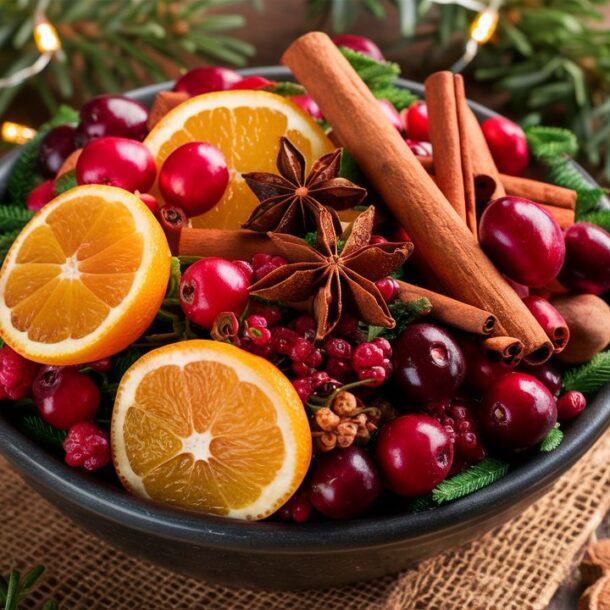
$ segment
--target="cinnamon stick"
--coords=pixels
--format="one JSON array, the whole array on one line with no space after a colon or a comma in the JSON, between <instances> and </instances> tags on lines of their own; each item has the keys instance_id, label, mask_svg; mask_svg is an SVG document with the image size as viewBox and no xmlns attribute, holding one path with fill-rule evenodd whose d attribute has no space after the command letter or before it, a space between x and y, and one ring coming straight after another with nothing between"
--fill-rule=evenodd
<instances>
[{"instance_id":1,"label":"cinnamon stick","mask_svg":"<svg viewBox=\"0 0 610 610\"><path fill-rule=\"evenodd\" d=\"M508 366L513 367L517 365L523 357L524 350L524 346L522 342L512 337L502 336L497 336L488 338L483 341L483 346L489 359L494 361L501 362Z\"/></svg>"},{"instance_id":2,"label":"cinnamon stick","mask_svg":"<svg viewBox=\"0 0 610 610\"><path fill-rule=\"evenodd\" d=\"M497 332L521 340L531 360L543 362L550 358L553 347L542 329L513 290L483 252L466 225L416 159L398 132L388 121L369 90L327 35L317 32L311 32L297 39L287 50L282 59L317 102L326 118L384 200L390 210L409 234L446 292L454 298L493 313L498 319Z\"/></svg>"},{"instance_id":3,"label":"cinnamon stick","mask_svg":"<svg viewBox=\"0 0 610 610\"><path fill-rule=\"evenodd\" d=\"M399 289L397 297L405 303L425 296L432 304L431 316L437 320L454 328L470 333L482 335L490 335L494 329L497 321L493 315L486 311L430 290L398 280Z\"/></svg>"},{"instance_id":4,"label":"cinnamon stick","mask_svg":"<svg viewBox=\"0 0 610 610\"><path fill-rule=\"evenodd\" d=\"M161 91L156 97L150 110L147 122L147 126L150 131L169 111L170 111L189 98L188 92L180 91Z\"/></svg>"},{"instance_id":5,"label":"cinnamon stick","mask_svg":"<svg viewBox=\"0 0 610 610\"><path fill-rule=\"evenodd\" d=\"M558 223L563 230L575 223L575 211L573 210L553 206L539 203L543 208L551 214Z\"/></svg>"},{"instance_id":6,"label":"cinnamon stick","mask_svg":"<svg viewBox=\"0 0 610 610\"><path fill-rule=\"evenodd\" d=\"M232 230L189 228L184 228L181 232L178 244L178 254L185 256L217 256L231 260L240 259L249 260L255 254L263 252L273 255L280 254L273 242L264 234L246 230Z\"/></svg>"}]
</instances>

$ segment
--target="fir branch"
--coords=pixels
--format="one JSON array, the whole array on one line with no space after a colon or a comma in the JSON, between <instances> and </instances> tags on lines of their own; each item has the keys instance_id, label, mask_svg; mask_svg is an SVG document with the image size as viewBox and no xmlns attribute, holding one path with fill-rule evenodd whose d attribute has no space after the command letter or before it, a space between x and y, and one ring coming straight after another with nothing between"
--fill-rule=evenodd
<instances>
[{"instance_id":1,"label":"fir branch","mask_svg":"<svg viewBox=\"0 0 610 610\"><path fill-rule=\"evenodd\" d=\"M397 63L389 62L380 62L366 55L345 47L339 47L341 52L368 87L373 90L384 88L392 84L395 79L400 75L400 68Z\"/></svg>"},{"instance_id":2,"label":"fir branch","mask_svg":"<svg viewBox=\"0 0 610 610\"><path fill-rule=\"evenodd\" d=\"M361 186L367 182L355 159L347 149L343 149L338 176L345 178Z\"/></svg>"},{"instance_id":3,"label":"fir branch","mask_svg":"<svg viewBox=\"0 0 610 610\"><path fill-rule=\"evenodd\" d=\"M388 305L390 312L396 323L394 328L390 329L384 327L372 326L368 326L368 341L372 341L376 337L382 336L391 342L400 335L406 327L421 316L429 314L432 309L430 301L426 298L421 298L405 303L399 300L395 300Z\"/></svg>"},{"instance_id":4,"label":"fir branch","mask_svg":"<svg viewBox=\"0 0 610 610\"><path fill-rule=\"evenodd\" d=\"M179 297L178 291L182 276L181 271L181 263L179 258L172 256L170 260L170 276L166 293L165 300L170 299L178 299Z\"/></svg>"},{"instance_id":5,"label":"fir branch","mask_svg":"<svg viewBox=\"0 0 610 610\"><path fill-rule=\"evenodd\" d=\"M63 443L67 435L66 431L57 429L45 422L37 415L31 415L23 418L21 422L21 427L24 432L34 440L53 449L62 449Z\"/></svg>"},{"instance_id":6,"label":"fir branch","mask_svg":"<svg viewBox=\"0 0 610 610\"><path fill-rule=\"evenodd\" d=\"M419 97L411 92L407 89L397 87L389 84L388 86L372 89L373 95L378 99L386 99L399 111L409 107L413 102L419 99Z\"/></svg>"},{"instance_id":7,"label":"fir branch","mask_svg":"<svg viewBox=\"0 0 610 610\"><path fill-rule=\"evenodd\" d=\"M556 423L549 433L542 442L540 446L540 452L550 452L556 449L562 442L565 434L561 431L559 423Z\"/></svg>"},{"instance_id":8,"label":"fir branch","mask_svg":"<svg viewBox=\"0 0 610 610\"><path fill-rule=\"evenodd\" d=\"M113 377L120 380L128 369L145 353L144 350L137 349L132 347L130 347L114 356L112 360L112 369Z\"/></svg>"},{"instance_id":9,"label":"fir branch","mask_svg":"<svg viewBox=\"0 0 610 610\"><path fill-rule=\"evenodd\" d=\"M563 155L575 156L578 151L578 142L574 133L567 129L556 127L551 127L536 125L525 128L528 146L533 155L542 159L552 159L558 156Z\"/></svg>"},{"instance_id":10,"label":"fir branch","mask_svg":"<svg viewBox=\"0 0 610 610\"><path fill-rule=\"evenodd\" d=\"M436 506L431 494L426 494L426 495L418 497L409 502L407 509L408 509L408 512L415 513L423 512L435 507Z\"/></svg>"},{"instance_id":11,"label":"fir branch","mask_svg":"<svg viewBox=\"0 0 610 610\"><path fill-rule=\"evenodd\" d=\"M5 232L21 230L33 216L33 212L19 205L0 205L0 234Z\"/></svg>"},{"instance_id":12,"label":"fir branch","mask_svg":"<svg viewBox=\"0 0 610 610\"><path fill-rule=\"evenodd\" d=\"M2 264L12 244L20 233L20 229L16 229L0 235L0 265Z\"/></svg>"},{"instance_id":13,"label":"fir branch","mask_svg":"<svg viewBox=\"0 0 610 610\"><path fill-rule=\"evenodd\" d=\"M594 356L589 362L569 370L564 374L563 381L563 387L565 391L575 390L589 395L594 394L600 390L603 386L610 382L610 350L607 350Z\"/></svg>"},{"instance_id":14,"label":"fir branch","mask_svg":"<svg viewBox=\"0 0 610 610\"><path fill-rule=\"evenodd\" d=\"M487 458L481 462L468 468L468 469L440 483L432 492L432 496L435 503L439 505L462 497L468 495L485 487L495 482L505 476L509 469L509 464L492 458Z\"/></svg>"},{"instance_id":15,"label":"fir branch","mask_svg":"<svg viewBox=\"0 0 610 610\"><path fill-rule=\"evenodd\" d=\"M610 210L602 210L598 211L592 212L586 214L582 214L578 219L580 221L589 222L597 225L610 232Z\"/></svg>"},{"instance_id":16,"label":"fir branch","mask_svg":"<svg viewBox=\"0 0 610 610\"><path fill-rule=\"evenodd\" d=\"M59 177L55 182L55 192L57 196L77 186L76 174L75 170L70 170Z\"/></svg>"},{"instance_id":17,"label":"fir branch","mask_svg":"<svg viewBox=\"0 0 610 610\"><path fill-rule=\"evenodd\" d=\"M44 572L44 567L39 565L30 570L22 579L20 573L16 570L12 570L8 575L4 576L0 575L0 606L5 610L17 610L22 603L27 600L32 590ZM59 606L55 600L49 600L43 605L43 610L58 610Z\"/></svg>"},{"instance_id":18,"label":"fir branch","mask_svg":"<svg viewBox=\"0 0 610 610\"><path fill-rule=\"evenodd\" d=\"M305 88L301 85L297 83L288 81L280 81L275 83L275 84L265 88L265 90L282 96L287 97L301 95L305 94L306 92Z\"/></svg>"}]
</instances>

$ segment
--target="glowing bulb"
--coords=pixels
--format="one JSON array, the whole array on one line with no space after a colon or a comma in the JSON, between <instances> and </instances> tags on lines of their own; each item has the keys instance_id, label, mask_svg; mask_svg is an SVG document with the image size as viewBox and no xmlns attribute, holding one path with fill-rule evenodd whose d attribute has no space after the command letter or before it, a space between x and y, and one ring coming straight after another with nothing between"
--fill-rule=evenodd
<instances>
[{"instance_id":1,"label":"glowing bulb","mask_svg":"<svg viewBox=\"0 0 610 610\"><path fill-rule=\"evenodd\" d=\"M496 29L498 22L498 13L494 10L487 10L478 14L472 23L470 29L470 37L480 45L487 43L493 35Z\"/></svg>"},{"instance_id":2,"label":"glowing bulb","mask_svg":"<svg viewBox=\"0 0 610 610\"><path fill-rule=\"evenodd\" d=\"M52 24L47 21L42 21L36 25L34 29L34 37L37 48L42 53L58 51L61 47L61 43L56 29Z\"/></svg>"},{"instance_id":3,"label":"glowing bulb","mask_svg":"<svg viewBox=\"0 0 610 610\"><path fill-rule=\"evenodd\" d=\"M7 121L2 124L0 131L2 140L9 143L22 144L33 138L36 134L36 130L26 126L16 123Z\"/></svg>"}]
</instances>

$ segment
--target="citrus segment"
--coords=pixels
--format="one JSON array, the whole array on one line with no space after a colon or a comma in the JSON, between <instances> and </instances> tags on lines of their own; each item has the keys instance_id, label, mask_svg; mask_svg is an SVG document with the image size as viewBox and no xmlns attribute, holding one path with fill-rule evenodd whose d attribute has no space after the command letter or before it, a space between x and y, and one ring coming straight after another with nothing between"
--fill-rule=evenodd
<instances>
[{"instance_id":1,"label":"citrus segment","mask_svg":"<svg viewBox=\"0 0 610 610\"><path fill-rule=\"evenodd\" d=\"M169 275L170 254L164 234L151 212L137 197L121 189L97 185L75 187L46 205L26 226L14 242L0 271L0 334L7 343L25 357L41 363L66 365L82 363L109 356L122 350L139 337L153 319L163 299Z\"/></svg>"},{"instance_id":2,"label":"citrus segment","mask_svg":"<svg viewBox=\"0 0 610 610\"><path fill-rule=\"evenodd\" d=\"M333 150L334 146L314 120L299 107L286 98L264 91L237 90L204 94L187 100L168 113L151 131L144 142L154 156L159 170L165 160L175 149L188 142L197 141L209 142L221 150L225 156L231 177L223 198L210 211L193 219L193 226L209 228L238 229L246 220L259 202L240 175L247 172L277 172L276 163L280 137L285 135L303 154L309 168L314 160Z\"/></svg>"},{"instance_id":3,"label":"citrus segment","mask_svg":"<svg viewBox=\"0 0 610 610\"><path fill-rule=\"evenodd\" d=\"M272 363L227 344L202 339L169 345L150 352L133 365L123 377L116 397L112 423L112 452L116 470L127 489L141 496L193 510L244 519L261 519L276 511L296 490L306 474L311 458L311 438L307 418L299 398L288 379Z\"/></svg>"}]
</instances>

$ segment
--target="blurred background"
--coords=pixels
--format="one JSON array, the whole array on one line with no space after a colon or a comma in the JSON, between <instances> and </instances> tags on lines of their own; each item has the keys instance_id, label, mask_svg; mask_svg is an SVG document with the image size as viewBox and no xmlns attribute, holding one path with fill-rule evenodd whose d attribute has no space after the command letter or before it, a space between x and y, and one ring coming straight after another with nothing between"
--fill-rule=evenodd
<instances>
[{"instance_id":1,"label":"blurred background","mask_svg":"<svg viewBox=\"0 0 610 610\"><path fill-rule=\"evenodd\" d=\"M62 102L78 107L88 98L102 92L119 92L151 83L175 78L196 65L214 64L238 67L277 64L282 52L294 38L308 30L321 29L333 34L354 33L372 38L381 48L386 59L400 63L404 77L419 81L436 69L460 68L466 76L469 96L525 124L561 125L576 131L581 143L580 159L598 180L610 185L610 0L174 0L0 0L0 76L4 78L34 64L41 56L32 32L42 17L56 28L62 45L42 71L11 86L0 86L0 118L35 127L54 113ZM10 149L6 141L1 150Z\"/></svg>"}]
</instances>

